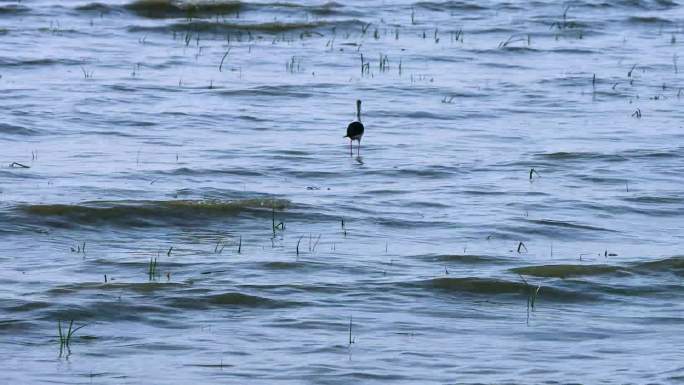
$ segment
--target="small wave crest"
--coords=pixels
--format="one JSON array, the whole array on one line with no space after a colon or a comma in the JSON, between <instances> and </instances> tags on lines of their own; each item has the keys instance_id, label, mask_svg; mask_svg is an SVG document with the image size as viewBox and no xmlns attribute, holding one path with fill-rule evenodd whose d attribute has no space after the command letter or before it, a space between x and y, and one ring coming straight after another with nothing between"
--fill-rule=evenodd
<instances>
[{"instance_id":1,"label":"small wave crest","mask_svg":"<svg viewBox=\"0 0 684 385\"><path fill-rule=\"evenodd\" d=\"M633 24L668 24L673 22L668 19L662 18L663 17L649 16L632 16L627 19L628 23Z\"/></svg>"},{"instance_id":2,"label":"small wave crest","mask_svg":"<svg viewBox=\"0 0 684 385\"><path fill-rule=\"evenodd\" d=\"M15 125L4 123L0 123L0 134L14 135L23 136L29 136L38 134L38 131L33 129Z\"/></svg>"},{"instance_id":3,"label":"small wave crest","mask_svg":"<svg viewBox=\"0 0 684 385\"><path fill-rule=\"evenodd\" d=\"M593 152L553 152L551 153L545 153L537 154L534 156L544 159L558 161L574 161L572 160L581 161L597 160L600 161L624 161L628 160L624 157L619 155L604 154Z\"/></svg>"},{"instance_id":4,"label":"small wave crest","mask_svg":"<svg viewBox=\"0 0 684 385\"><path fill-rule=\"evenodd\" d=\"M0 57L0 67L15 67L38 66L67 65L78 65L83 64L83 60L65 59L41 58L27 58L5 57Z\"/></svg>"}]
</instances>

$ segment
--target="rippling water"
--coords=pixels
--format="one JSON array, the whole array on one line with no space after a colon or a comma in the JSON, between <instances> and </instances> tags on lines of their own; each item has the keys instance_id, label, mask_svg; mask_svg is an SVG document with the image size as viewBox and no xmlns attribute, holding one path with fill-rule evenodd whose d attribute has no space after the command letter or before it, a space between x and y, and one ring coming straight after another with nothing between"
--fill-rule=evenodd
<instances>
[{"instance_id":1,"label":"rippling water","mask_svg":"<svg viewBox=\"0 0 684 385\"><path fill-rule=\"evenodd\" d=\"M667 383L683 381L684 269L684 140L680 57L684 8L676 1L555 1L230 2L1 0L0 5L0 284L1 383L323 383ZM344 128L355 116L355 99L363 99L365 132L360 155L350 156ZM71 320L78 329L60 350L59 324L66 331Z\"/></svg>"}]
</instances>

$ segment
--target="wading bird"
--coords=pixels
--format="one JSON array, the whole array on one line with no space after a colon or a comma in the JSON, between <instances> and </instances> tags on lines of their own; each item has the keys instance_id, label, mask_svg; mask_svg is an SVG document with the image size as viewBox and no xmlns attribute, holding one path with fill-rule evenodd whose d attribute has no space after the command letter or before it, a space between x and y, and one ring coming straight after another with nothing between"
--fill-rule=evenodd
<instances>
[{"instance_id":1,"label":"wading bird","mask_svg":"<svg viewBox=\"0 0 684 385\"><path fill-rule=\"evenodd\" d=\"M354 140L358 140L357 155L360 155L360 147L361 139L364 133L364 126L361 122L361 100L357 100L356 104L357 110L357 120L350 123L347 128L347 133L344 137L350 139L350 156L353 155L352 144Z\"/></svg>"}]
</instances>

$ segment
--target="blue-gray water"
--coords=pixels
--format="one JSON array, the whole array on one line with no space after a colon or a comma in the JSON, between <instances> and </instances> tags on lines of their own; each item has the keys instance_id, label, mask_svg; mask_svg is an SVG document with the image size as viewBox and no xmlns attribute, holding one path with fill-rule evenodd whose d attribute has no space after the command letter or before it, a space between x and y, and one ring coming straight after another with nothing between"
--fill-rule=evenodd
<instances>
[{"instance_id":1,"label":"blue-gray water","mask_svg":"<svg viewBox=\"0 0 684 385\"><path fill-rule=\"evenodd\" d=\"M684 188L683 73L684 7L673 1L384 1L270 3L134 1L1 1L0 11L0 382L10 384L370 383L415 384L478 383L671 383L684 381L684 285ZM364 137L360 157L350 157L344 128L355 117L355 99L363 100ZM78 329L60 356L59 320L65 330L72 319Z\"/></svg>"}]
</instances>

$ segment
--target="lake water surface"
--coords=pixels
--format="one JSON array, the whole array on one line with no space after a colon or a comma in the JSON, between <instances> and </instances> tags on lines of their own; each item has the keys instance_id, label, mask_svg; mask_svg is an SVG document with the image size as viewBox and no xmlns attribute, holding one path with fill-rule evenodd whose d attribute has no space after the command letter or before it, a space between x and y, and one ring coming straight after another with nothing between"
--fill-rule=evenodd
<instances>
[{"instance_id":1,"label":"lake water surface","mask_svg":"<svg viewBox=\"0 0 684 385\"><path fill-rule=\"evenodd\" d=\"M0 0L0 355L0 383L125 384L247 383L251 384L644 383L684 383L684 129L684 52L684 6L670 0L574 1L365 1L229 2ZM350 156L344 129L355 117L355 100L362 99L365 130L360 156ZM78 329L67 344L60 344L58 325L67 330L71 320Z\"/></svg>"}]
</instances>

